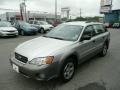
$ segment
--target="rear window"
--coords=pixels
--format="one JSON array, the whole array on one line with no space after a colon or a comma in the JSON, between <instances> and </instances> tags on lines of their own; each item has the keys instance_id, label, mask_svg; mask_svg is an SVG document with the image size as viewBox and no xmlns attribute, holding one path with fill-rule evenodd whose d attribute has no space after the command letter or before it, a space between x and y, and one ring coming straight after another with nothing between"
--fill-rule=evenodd
<instances>
[{"instance_id":1,"label":"rear window","mask_svg":"<svg viewBox=\"0 0 120 90\"><path fill-rule=\"evenodd\" d=\"M106 31L103 25L93 25L93 26L95 30L96 34L100 34L106 32Z\"/></svg>"}]
</instances>

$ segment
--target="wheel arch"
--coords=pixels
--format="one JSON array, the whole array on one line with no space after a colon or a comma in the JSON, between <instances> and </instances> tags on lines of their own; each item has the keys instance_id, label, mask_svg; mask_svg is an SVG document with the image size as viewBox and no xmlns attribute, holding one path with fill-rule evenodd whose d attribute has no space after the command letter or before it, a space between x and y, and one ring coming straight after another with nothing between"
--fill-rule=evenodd
<instances>
[{"instance_id":1,"label":"wheel arch","mask_svg":"<svg viewBox=\"0 0 120 90\"><path fill-rule=\"evenodd\" d=\"M61 68L60 66L59 71L58 77L61 78L63 76L61 75L63 70L64 66L68 60L71 60L68 58L73 58L74 64L75 64L75 68L77 68L78 64L78 59L77 54L73 53L71 54L70 54L64 58L60 64L61 64Z\"/></svg>"},{"instance_id":2,"label":"wheel arch","mask_svg":"<svg viewBox=\"0 0 120 90\"><path fill-rule=\"evenodd\" d=\"M44 27L40 27L40 29L44 29Z\"/></svg>"},{"instance_id":3,"label":"wheel arch","mask_svg":"<svg viewBox=\"0 0 120 90\"><path fill-rule=\"evenodd\" d=\"M62 70L62 66L65 65L63 64L69 60L69 58L75 59L74 60L75 66L77 69L78 63L78 56L76 52L72 53L68 55L64 56L64 58L62 58L61 65L62 63L61 68Z\"/></svg>"},{"instance_id":4,"label":"wheel arch","mask_svg":"<svg viewBox=\"0 0 120 90\"><path fill-rule=\"evenodd\" d=\"M107 41L106 39L104 44L108 45L107 46L107 50L109 48L109 44L110 40L107 39Z\"/></svg>"}]
</instances>

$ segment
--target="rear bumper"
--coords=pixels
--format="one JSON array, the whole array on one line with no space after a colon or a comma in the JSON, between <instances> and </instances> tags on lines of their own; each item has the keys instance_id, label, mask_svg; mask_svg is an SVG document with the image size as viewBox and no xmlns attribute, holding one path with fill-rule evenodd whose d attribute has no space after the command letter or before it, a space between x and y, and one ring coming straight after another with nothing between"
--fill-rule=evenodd
<instances>
[{"instance_id":1,"label":"rear bumper","mask_svg":"<svg viewBox=\"0 0 120 90\"><path fill-rule=\"evenodd\" d=\"M19 73L29 78L32 78L38 80L45 80L45 81L49 80L53 78L56 78L57 76L57 67L56 69L57 65L56 63L55 63L51 65L44 65L40 66L32 65L28 63L24 64L18 61L14 58L9 60L11 61L10 62L13 67L13 63L14 64L19 67Z\"/></svg>"}]
</instances>

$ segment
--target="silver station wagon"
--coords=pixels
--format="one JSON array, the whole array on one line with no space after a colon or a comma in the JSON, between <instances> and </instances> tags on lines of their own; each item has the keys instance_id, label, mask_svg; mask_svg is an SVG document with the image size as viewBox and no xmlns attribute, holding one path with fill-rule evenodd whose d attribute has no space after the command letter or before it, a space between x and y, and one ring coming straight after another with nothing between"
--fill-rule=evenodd
<instances>
[{"instance_id":1,"label":"silver station wagon","mask_svg":"<svg viewBox=\"0 0 120 90\"><path fill-rule=\"evenodd\" d=\"M65 82L66 82L72 79L75 73L77 66L85 61L98 54L102 56L105 56L109 47L110 38L110 34L103 24L99 23L81 22L67 22L69 23L64 23L58 26L43 36L27 41L18 46L11 55L10 60L12 67L15 71L27 77L36 79L37 80L50 80L50 79L59 77Z\"/></svg>"}]
</instances>

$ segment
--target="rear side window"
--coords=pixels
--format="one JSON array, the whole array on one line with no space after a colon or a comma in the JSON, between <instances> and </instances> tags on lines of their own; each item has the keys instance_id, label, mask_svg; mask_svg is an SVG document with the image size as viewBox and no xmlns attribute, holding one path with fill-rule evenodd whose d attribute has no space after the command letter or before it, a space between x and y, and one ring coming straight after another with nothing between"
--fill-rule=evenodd
<instances>
[{"instance_id":1,"label":"rear side window","mask_svg":"<svg viewBox=\"0 0 120 90\"><path fill-rule=\"evenodd\" d=\"M106 32L106 31L103 25L93 25L95 30L96 34L100 34Z\"/></svg>"}]
</instances>

